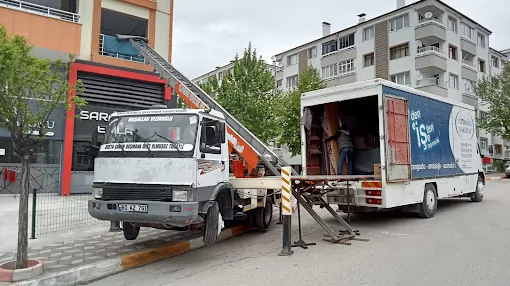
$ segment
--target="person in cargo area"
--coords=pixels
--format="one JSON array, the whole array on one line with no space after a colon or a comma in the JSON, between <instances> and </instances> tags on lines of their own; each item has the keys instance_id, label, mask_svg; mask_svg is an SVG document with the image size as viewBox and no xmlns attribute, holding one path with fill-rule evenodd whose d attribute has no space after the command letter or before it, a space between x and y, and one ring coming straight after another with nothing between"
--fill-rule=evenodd
<instances>
[{"instance_id":1,"label":"person in cargo area","mask_svg":"<svg viewBox=\"0 0 510 286\"><path fill-rule=\"evenodd\" d=\"M333 135L325 139L326 143L331 140L337 138L337 142L339 151L339 157L337 171L337 175L341 175L342 173L343 162L347 162L348 170L348 175L353 175L353 163L354 145L351 136L350 131L342 125L342 123L339 119L340 130Z\"/></svg>"}]
</instances>

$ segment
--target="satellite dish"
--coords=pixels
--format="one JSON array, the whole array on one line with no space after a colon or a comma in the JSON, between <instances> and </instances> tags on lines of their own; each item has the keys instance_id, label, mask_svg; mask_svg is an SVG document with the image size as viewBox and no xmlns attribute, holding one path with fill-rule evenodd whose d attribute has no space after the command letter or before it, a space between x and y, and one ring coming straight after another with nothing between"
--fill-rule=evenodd
<instances>
[{"instance_id":1,"label":"satellite dish","mask_svg":"<svg viewBox=\"0 0 510 286\"><path fill-rule=\"evenodd\" d=\"M277 66L281 68L283 67L283 63L281 62L279 62Z\"/></svg>"},{"instance_id":2,"label":"satellite dish","mask_svg":"<svg viewBox=\"0 0 510 286\"><path fill-rule=\"evenodd\" d=\"M273 62L276 61L276 56L273 55L271 58L271 59Z\"/></svg>"},{"instance_id":3,"label":"satellite dish","mask_svg":"<svg viewBox=\"0 0 510 286\"><path fill-rule=\"evenodd\" d=\"M423 45L421 40L417 40L416 43L418 47L424 46Z\"/></svg>"},{"instance_id":4,"label":"satellite dish","mask_svg":"<svg viewBox=\"0 0 510 286\"><path fill-rule=\"evenodd\" d=\"M421 81L423 78L423 76L418 70L416 74L416 79L417 81Z\"/></svg>"},{"instance_id":5,"label":"satellite dish","mask_svg":"<svg viewBox=\"0 0 510 286\"><path fill-rule=\"evenodd\" d=\"M424 15L425 18L428 19L432 18L433 14L433 13L429 11L430 12L426 12Z\"/></svg>"}]
</instances>

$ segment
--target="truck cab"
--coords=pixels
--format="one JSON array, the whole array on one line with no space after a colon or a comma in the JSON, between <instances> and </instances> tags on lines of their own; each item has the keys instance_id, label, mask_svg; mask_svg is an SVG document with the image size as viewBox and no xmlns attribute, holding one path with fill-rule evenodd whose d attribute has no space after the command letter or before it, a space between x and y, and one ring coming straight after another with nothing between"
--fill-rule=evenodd
<instances>
[{"instance_id":1,"label":"truck cab","mask_svg":"<svg viewBox=\"0 0 510 286\"><path fill-rule=\"evenodd\" d=\"M233 220L233 189L229 181L229 152L227 142L225 119L222 113L212 110L169 109L157 106L153 109L113 113L107 126L103 141L99 143L97 131L92 136L92 143L98 150L94 168L93 197L88 203L88 212L92 217L107 221L121 221L125 238L129 240L137 239L140 227L152 227L162 229L185 229L202 222L206 222L204 241L206 245L214 243L223 226L223 220Z\"/></svg>"}]
</instances>

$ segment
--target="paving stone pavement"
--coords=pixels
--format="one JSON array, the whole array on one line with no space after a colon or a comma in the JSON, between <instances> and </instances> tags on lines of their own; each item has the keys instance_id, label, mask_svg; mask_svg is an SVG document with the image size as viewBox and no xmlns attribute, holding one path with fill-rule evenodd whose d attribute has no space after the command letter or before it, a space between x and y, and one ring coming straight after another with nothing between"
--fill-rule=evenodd
<instances>
[{"instance_id":1,"label":"paving stone pavement","mask_svg":"<svg viewBox=\"0 0 510 286\"><path fill-rule=\"evenodd\" d=\"M137 239L133 241L125 240L122 232L108 232L103 234L90 237L81 238L71 241L64 241L31 248L29 250L29 258L34 259L43 260L45 265L45 272L56 272L76 267L114 257L137 252L164 245L170 242L176 242L190 239L202 236L201 230L183 231L178 231L160 230L148 228L142 228ZM0 253L0 264L9 260L15 259L15 251Z\"/></svg>"}]
</instances>

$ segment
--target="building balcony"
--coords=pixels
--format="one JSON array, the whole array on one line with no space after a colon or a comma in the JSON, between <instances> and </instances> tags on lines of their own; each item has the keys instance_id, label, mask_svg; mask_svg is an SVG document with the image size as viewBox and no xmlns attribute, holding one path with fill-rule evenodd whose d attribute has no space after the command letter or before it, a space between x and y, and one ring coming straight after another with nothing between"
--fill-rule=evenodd
<instances>
[{"instance_id":1,"label":"building balcony","mask_svg":"<svg viewBox=\"0 0 510 286\"><path fill-rule=\"evenodd\" d=\"M141 63L145 63L145 60L133 46L129 40L120 40L113 36L105 35L100 33L99 50L99 54L101 55L129 61Z\"/></svg>"},{"instance_id":2,"label":"building balcony","mask_svg":"<svg viewBox=\"0 0 510 286\"><path fill-rule=\"evenodd\" d=\"M439 79L433 78L425 78L427 79L420 80L417 84L417 89L437 95L445 97L449 96L448 95L448 90L445 82Z\"/></svg>"},{"instance_id":3,"label":"building balcony","mask_svg":"<svg viewBox=\"0 0 510 286\"><path fill-rule=\"evenodd\" d=\"M472 68L474 69L475 67L474 63L471 61L467 60L463 59L465 60L462 60L462 64Z\"/></svg>"},{"instance_id":4,"label":"building balcony","mask_svg":"<svg viewBox=\"0 0 510 286\"><path fill-rule=\"evenodd\" d=\"M415 27L415 36L416 40L427 41L428 40L437 42L439 40L444 42L446 39L446 28L443 23L439 20L434 18L424 18L419 20L418 24Z\"/></svg>"},{"instance_id":5,"label":"building balcony","mask_svg":"<svg viewBox=\"0 0 510 286\"><path fill-rule=\"evenodd\" d=\"M444 51L434 46L426 46L424 47L417 48L417 54L415 59L415 63L416 69L421 69L426 70L431 74L438 74L447 71L447 59L445 55Z\"/></svg>"},{"instance_id":6,"label":"building balcony","mask_svg":"<svg viewBox=\"0 0 510 286\"><path fill-rule=\"evenodd\" d=\"M76 13L66 11L48 7L27 2L23 1L11 0L0 0L0 7L11 9L34 14L51 18L62 20L71 22L78 23L81 17Z\"/></svg>"}]
</instances>

